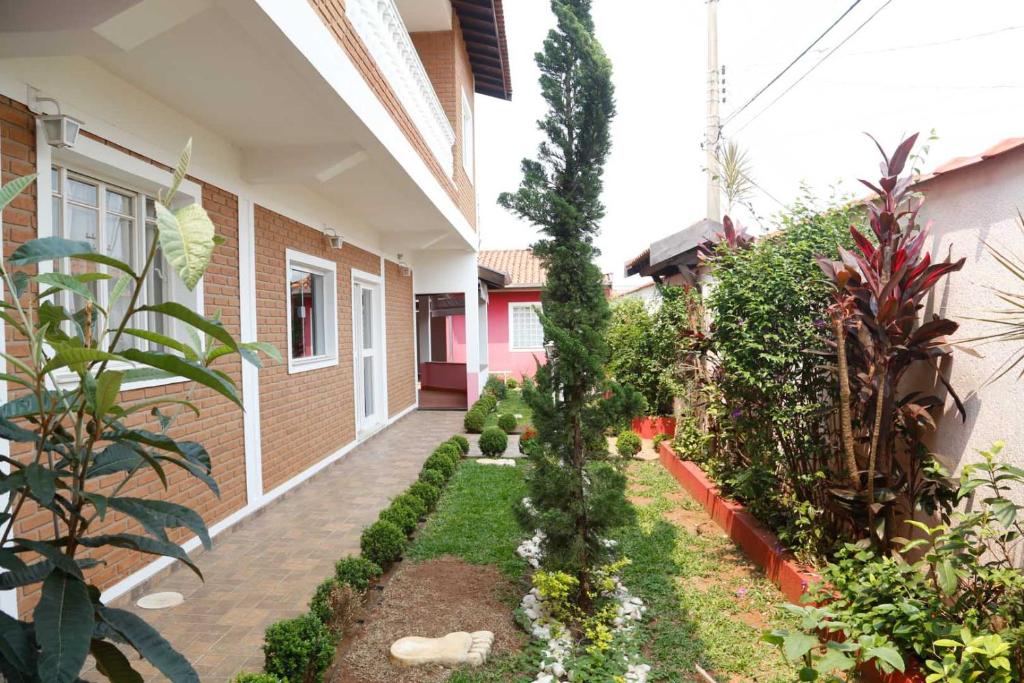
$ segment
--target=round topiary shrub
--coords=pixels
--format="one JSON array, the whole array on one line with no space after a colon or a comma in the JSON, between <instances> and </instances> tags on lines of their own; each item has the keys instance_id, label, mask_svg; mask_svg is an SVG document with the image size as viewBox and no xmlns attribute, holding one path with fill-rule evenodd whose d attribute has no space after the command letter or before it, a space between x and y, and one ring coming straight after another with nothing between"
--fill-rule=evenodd
<instances>
[{"instance_id":1,"label":"round topiary shrub","mask_svg":"<svg viewBox=\"0 0 1024 683\"><path fill-rule=\"evenodd\" d=\"M415 496L423 502L428 509L433 509L440 497L441 491L439 487L424 481L418 481L411 485L408 490L409 495Z\"/></svg>"},{"instance_id":2,"label":"round topiary shrub","mask_svg":"<svg viewBox=\"0 0 1024 683\"><path fill-rule=\"evenodd\" d=\"M421 471L418 482L427 484L436 488L439 490L444 484L446 480L442 473L435 469L426 469Z\"/></svg>"},{"instance_id":3,"label":"round topiary shrub","mask_svg":"<svg viewBox=\"0 0 1024 683\"><path fill-rule=\"evenodd\" d=\"M387 521L393 523L400 528L405 534L409 535L416 528L419 518L415 511L407 505L395 502L380 512L378 518L383 521Z\"/></svg>"},{"instance_id":4,"label":"round topiary shrub","mask_svg":"<svg viewBox=\"0 0 1024 683\"><path fill-rule=\"evenodd\" d=\"M332 619L331 598L331 593L340 585L335 578L331 577L321 582L315 590L314 595L309 604L309 611L326 624L330 623Z\"/></svg>"},{"instance_id":5,"label":"round topiary shrub","mask_svg":"<svg viewBox=\"0 0 1024 683\"><path fill-rule=\"evenodd\" d=\"M496 408L498 401L497 397L492 394L486 394L479 399L484 405L485 409L487 413L492 412Z\"/></svg>"},{"instance_id":6,"label":"round topiary shrub","mask_svg":"<svg viewBox=\"0 0 1024 683\"><path fill-rule=\"evenodd\" d=\"M519 387L517 380L513 377L509 377L506 382L507 389L514 390Z\"/></svg>"},{"instance_id":7,"label":"round topiary shrub","mask_svg":"<svg viewBox=\"0 0 1024 683\"><path fill-rule=\"evenodd\" d=\"M487 456L494 456L503 454L507 447L507 436L505 432L498 427L487 427L481 435L479 442L480 449L483 454Z\"/></svg>"},{"instance_id":8,"label":"round topiary shrub","mask_svg":"<svg viewBox=\"0 0 1024 683\"><path fill-rule=\"evenodd\" d=\"M458 444L450 442L444 442L435 449L434 453L439 453L444 455L450 459L454 465L458 464L462 456L462 452Z\"/></svg>"},{"instance_id":9,"label":"round topiary shrub","mask_svg":"<svg viewBox=\"0 0 1024 683\"><path fill-rule=\"evenodd\" d=\"M364 530L360 540L360 545L363 556L380 566L385 567L399 559L404 549L407 538L401 528L390 522L379 520Z\"/></svg>"},{"instance_id":10,"label":"round topiary shrub","mask_svg":"<svg viewBox=\"0 0 1024 683\"><path fill-rule=\"evenodd\" d=\"M392 501L392 505L396 504L405 506L412 510L416 515L418 519L426 514L428 509L425 503L419 498L407 492L398 496Z\"/></svg>"},{"instance_id":11,"label":"round topiary shrub","mask_svg":"<svg viewBox=\"0 0 1024 683\"><path fill-rule=\"evenodd\" d=\"M336 643L336 637L316 615L308 613L301 616L276 622L266 629L263 649L265 657L264 668L267 674L289 681L310 681L314 683L322 683L323 674L333 659Z\"/></svg>"},{"instance_id":12,"label":"round topiary shrub","mask_svg":"<svg viewBox=\"0 0 1024 683\"><path fill-rule=\"evenodd\" d=\"M232 683L289 683L285 680L275 675L265 673L249 672L241 672L233 679Z\"/></svg>"},{"instance_id":13,"label":"round topiary shrub","mask_svg":"<svg viewBox=\"0 0 1024 683\"><path fill-rule=\"evenodd\" d=\"M475 407L466 413L464 420L464 428L466 432L473 434L481 433L484 427L486 419L486 414L482 409Z\"/></svg>"},{"instance_id":14,"label":"round topiary shrub","mask_svg":"<svg viewBox=\"0 0 1024 683\"><path fill-rule=\"evenodd\" d=\"M445 480L451 477L455 470L455 465L447 453L434 453L425 460L422 471L435 470L441 473Z\"/></svg>"},{"instance_id":15,"label":"round topiary shrub","mask_svg":"<svg viewBox=\"0 0 1024 683\"><path fill-rule=\"evenodd\" d=\"M383 574L381 567L373 561L359 556L350 555L335 563L335 578L339 584L347 584L360 593L366 591L374 581Z\"/></svg>"},{"instance_id":16,"label":"round topiary shrub","mask_svg":"<svg viewBox=\"0 0 1024 683\"><path fill-rule=\"evenodd\" d=\"M458 446L460 450L463 455L468 454L470 450L470 444L468 439L464 436L460 434L458 434L451 437L449 441L454 443Z\"/></svg>"},{"instance_id":17,"label":"round topiary shrub","mask_svg":"<svg viewBox=\"0 0 1024 683\"><path fill-rule=\"evenodd\" d=\"M633 431L625 431L619 434L616 443L616 448L620 456L627 458L631 458L641 451L642 445L641 437Z\"/></svg>"},{"instance_id":18,"label":"round topiary shrub","mask_svg":"<svg viewBox=\"0 0 1024 683\"><path fill-rule=\"evenodd\" d=\"M518 425L515 415L508 413L503 413L498 417L497 426L503 430L507 435L515 431Z\"/></svg>"},{"instance_id":19,"label":"round topiary shrub","mask_svg":"<svg viewBox=\"0 0 1024 683\"><path fill-rule=\"evenodd\" d=\"M485 384L484 391L500 400L505 399L507 388L505 382L499 377L495 375L489 377Z\"/></svg>"}]
</instances>

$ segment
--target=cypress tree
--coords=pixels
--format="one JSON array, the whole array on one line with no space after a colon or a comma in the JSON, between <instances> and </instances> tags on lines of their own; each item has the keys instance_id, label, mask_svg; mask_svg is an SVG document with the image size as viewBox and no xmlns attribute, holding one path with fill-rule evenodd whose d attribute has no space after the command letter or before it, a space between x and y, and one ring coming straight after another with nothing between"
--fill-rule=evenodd
<instances>
[{"instance_id":1,"label":"cypress tree","mask_svg":"<svg viewBox=\"0 0 1024 683\"><path fill-rule=\"evenodd\" d=\"M625 477L609 459L605 428L643 410L637 393L610 384L605 373L608 351L605 334L611 317L602 275L594 260L599 253L593 244L605 209L601 201L603 167L610 149L609 125L615 111L611 64L595 36L589 0L552 0L551 5L557 21L535 58L541 72L540 83L549 111L537 124L547 138L539 146L537 160L523 159L520 189L499 196L499 204L540 228L543 237L532 247L548 273L540 315L547 347L554 346L548 363L537 368L535 388L526 387L524 395L532 409L538 436L527 448L533 466L527 480L531 504L519 510L523 525L545 533L544 568L569 572L580 581L576 602L586 610L592 603L593 571L610 558L604 539L610 529L627 521L631 510L625 499Z\"/></svg>"}]
</instances>

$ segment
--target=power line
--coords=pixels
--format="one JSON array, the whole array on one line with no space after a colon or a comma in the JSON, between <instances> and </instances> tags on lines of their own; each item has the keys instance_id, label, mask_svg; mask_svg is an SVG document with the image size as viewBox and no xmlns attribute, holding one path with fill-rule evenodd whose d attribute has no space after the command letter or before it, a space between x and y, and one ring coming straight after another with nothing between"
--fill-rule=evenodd
<instances>
[{"instance_id":1,"label":"power line","mask_svg":"<svg viewBox=\"0 0 1024 683\"><path fill-rule=\"evenodd\" d=\"M734 135L739 133L755 121L821 65L825 61L830 57L858 33L894 0L885 0L887 1L874 12L850 34L826 54L799 78L774 99L765 107L733 133Z\"/></svg>"},{"instance_id":2,"label":"power line","mask_svg":"<svg viewBox=\"0 0 1024 683\"><path fill-rule=\"evenodd\" d=\"M849 53L850 56L875 54L932 47L946 45L996 35L1003 33L1024 29L1024 25L1015 25L994 30L937 41L906 45L863 51Z\"/></svg>"},{"instance_id":3,"label":"power line","mask_svg":"<svg viewBox=\"0 0 1024 683\"><path fill-rule=\"evenodd\" d=\"M759 90L745 103L737 110L731 114L722 122L723 126L743 111L786 73L851 12L862 0L855 0L844 13L840 16L823 32L781 71Z\"/></svg>"}]
</instances>

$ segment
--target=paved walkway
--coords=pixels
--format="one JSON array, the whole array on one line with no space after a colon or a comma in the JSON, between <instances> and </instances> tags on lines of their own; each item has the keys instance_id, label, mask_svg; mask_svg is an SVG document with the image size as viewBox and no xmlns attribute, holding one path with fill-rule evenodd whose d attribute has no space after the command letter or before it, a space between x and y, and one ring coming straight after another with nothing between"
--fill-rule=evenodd
<instances>
[{"instance_id":1,"label":"paved walkway","mask_svg":"<svg viewBox=\"0 0 1024 683\"><path fill-rule=\"evenodd\" d=\"M133 609L146 619L192 662L203 682L226 683L239 670L261 671L263 633L269 623L303 613L316 585L332 574L334 562L347 554L359 552L359 537L363 528L374 521L380 509L417 478L422 463L440 442L462 430L462 412L414 412L354 449L349 454L270 505L214 539L214 549L195 557L206 581L202 583L189 569L181 567L150 587L150 591L178 591L186 597L183 605L160 611ZM165 680L141 662L132 662L148 680Z\"/></svg>"}]
</instances>

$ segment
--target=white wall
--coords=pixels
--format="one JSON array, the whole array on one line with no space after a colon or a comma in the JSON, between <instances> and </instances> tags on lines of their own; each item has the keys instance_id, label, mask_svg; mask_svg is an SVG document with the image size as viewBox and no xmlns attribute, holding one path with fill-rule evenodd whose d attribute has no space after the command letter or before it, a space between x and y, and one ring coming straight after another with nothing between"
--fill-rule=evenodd
<instances>
[{"instance_id":1,"label":"white wall","mask_svg":"<svg viewBox=\"0 0 1024 683\"><path fill-rule=\"evenodd\" d=\"M927 197L920 215L922 222L934 221L929 246L933 259L942 260L951 247L953 258L967 258L962 270L944 278L925 302L924 320L937 313L960 323L957 340L989 334L997 328L994 324L968 319L988 317L993 310L1007 308L996 296L995 289L1024 293L1024 283L1002 268L988 251L983 241L1024 257L1024 235L1016 223L1017 207L1024 207L1024 152L1016 150L957 172L939 176L921 186ZM933 449L948 464L957 468L977 458L975 450L987 448L995 439L1007 442L1003 457L1016 465L1024 465L1024 420L1020 419L1024 398L1024 380L1017 381L1015 371L992 383L988 383L1001 364L1024 343L970 344L985 357L976 358L956 349L949 367L952 384L967 406L967 418L964 424L957 415L952 400L947 399L937 432L932 439ZM940 384L938 395L945 395Z\"/></svg>"}]
</instances>

